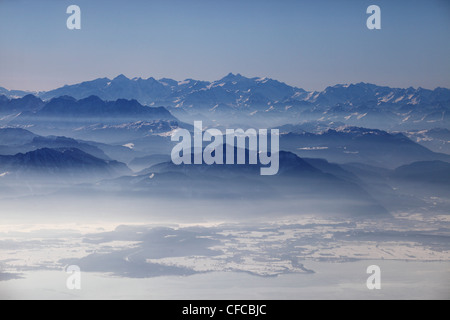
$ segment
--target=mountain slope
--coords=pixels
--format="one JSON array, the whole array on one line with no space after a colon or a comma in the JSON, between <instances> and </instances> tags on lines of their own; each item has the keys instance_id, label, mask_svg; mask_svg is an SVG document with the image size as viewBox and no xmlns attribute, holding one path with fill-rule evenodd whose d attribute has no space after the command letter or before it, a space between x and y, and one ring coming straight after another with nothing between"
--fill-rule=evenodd
<instances>
[{"instance_id":1,"label":"mountain slope","mask_svg":"<svg viewBox=\"0 0 450 320\"><path fill-rule=\"evenodd\" d=\"M410 139L426 147L435 152L440 152L450 154L450 130L441 128L434 128L429 130L411 131L405 133Z\"/></svg>"},{"instance_id":2,"label":"mountain slope","mask_svg":"<svg viewBox=\"0 0 450 320\"><path fill-rule=\"evenodd\" d=\"M37 135L27 130L19 128L0 128L0 146L17 146L22 145L28 143L30 143Z\"/></svg>"}]
</instances>

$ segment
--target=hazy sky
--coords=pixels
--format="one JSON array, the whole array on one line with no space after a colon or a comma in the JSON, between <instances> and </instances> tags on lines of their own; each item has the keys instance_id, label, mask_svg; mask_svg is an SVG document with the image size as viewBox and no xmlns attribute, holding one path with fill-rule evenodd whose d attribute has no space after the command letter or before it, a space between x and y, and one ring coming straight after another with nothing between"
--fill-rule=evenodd
<instances>
[{"instance_id":1,"label":"hazy sky","mask_svg":"<svg viewBox=\"0 0 450 320\"><path fill-rule=\"evenodd\" d=\"M266 76L309 90L321 90L326 86L341 83L367 82L398 87L421 86L427 88L450 87L450 0L389 0L385 1L371 0L309 0L163 0L159 1L47 0L40 1L0 0L0 86L10 89L45 90L100 77L114 77L121 73L129 77L187 79L216 80L231 72L250 76ZM368 30L366 8L374 3L381 7L382 30ZM81 7L81 30L68 30L66 9L71 3Z\"/></svg>"}]
</instances>

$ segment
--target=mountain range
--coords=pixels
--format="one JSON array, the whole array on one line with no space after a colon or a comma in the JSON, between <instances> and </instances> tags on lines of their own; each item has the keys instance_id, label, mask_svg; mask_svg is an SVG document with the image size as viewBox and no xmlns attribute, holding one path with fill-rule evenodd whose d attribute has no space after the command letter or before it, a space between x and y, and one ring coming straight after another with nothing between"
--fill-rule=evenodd
<instances>
[{"instance_id":1,"label":"mountain range","mask_svg":"<svg viewBox=\"0 0 450 320\"><path fill-rule=\"evenodd\" d=\"M430 90L420 88L397 89L364 83L331 86L320 92L309 92L269 78L248 78L238 74L230 74L220 80L214 81L128 78L122 75L112 79L103 78L44 92L9 91L0 87L0 187L2 198L27 194L50 194L64 188L66 194L93 197L102 194L149 199L212 199L240 201L247 199L260 202L267 200L284 207L290 205L292 212L329 212L377 214L420 207L443 212L448 208L434 198L448 195L447 178L450 172L449 127L450 90L441 88ZM245 165L225 166L187 165L175 166L170 160L170 153L175 143L169 138L178 127L193 131L192 120L203 120L204 129L271 128L280 130L280 168L277 176L261 178L258 166Z\"/></svg>"},{"instance_id":2,"label":"mountain range","mask_svg":"<svg viewBox=\"0 0 450 320\"><path fill-rule=\"evenodd\" d=\"M147 79L137 78L130 79L121 74L114 79L102 78L63 87L45 92L33 93L38 97L46 101L63 96L70 96L78 100L96 96L103 100L114 101L121 99L136 100L141 104L149 106L164 106L182 121L201 120L215 122L219 120L223 123L247 123L281 125L294 120L298 122L319 120L340 121L350 125L391 130L446 128L450 125L449 111L450 105L450 89L438 88L431 90L420 88L407 88L403 89L364 83L331 86L320 92L311 92L291 86L276 80L265 78L248 78L239 74L230 74L221 79L212 82L189 79L180 81L165 78L157 80L151 77ZM20 92L10 92L1 87L0 92L7 97L17 97Z\"/></svg>"},{"instance_id":3,"label":"mountain range","mask_svg":"<svg viewBox=\"0 0 450 320\"><path fill-rule=\"evenodd\" d=\"M165 107L152 107L144 106L135 100L120 99L113 101L105 101L93 95L80 100L67 96L62 96L46 101L29 94L21 98L13 99L4 98L0 99L0 126L28 128L33 127L34 133L47 134L60 134L71 135L76 128L79 134L84 131L105 131L109 125L118 129L126 124L135 128L139 135L145 130L152 133L159 132L166 132L165 128L177 128L179 121Z\"/></svg>"}]
</instances>

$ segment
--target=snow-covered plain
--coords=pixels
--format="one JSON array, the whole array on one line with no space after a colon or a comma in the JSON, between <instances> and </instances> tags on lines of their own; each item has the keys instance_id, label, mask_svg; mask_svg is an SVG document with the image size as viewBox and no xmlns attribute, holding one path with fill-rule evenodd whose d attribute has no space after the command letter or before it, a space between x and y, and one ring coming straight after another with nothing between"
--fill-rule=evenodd
<instances>
[{"instance_id":1,"label":"snow-covered plain","mask_svg":"<svg viewBox=\"0 0 450 320\"><path fill-rule=\"evenodd\" d=\"M314 216L291 216L273 220L247 221L216 221L172 223L164 222L121 221L64 223L55 220L39 224L21 221L5 223L0 226L0 298L89 299L105 298L110 299L142 298L149 299L248 299L369 298L432 298L445 299L450 297L448 289L450 264L450 216L443 214L408 213L396 213L393 217L380 219L327 218ZM373 264L380 265L382 272L382 290L375 292L366 289L366 268ZM82 277L82 291L66 289L67 274L64 269L69 265L79 265Z\"/></svg>"}]
</instances>

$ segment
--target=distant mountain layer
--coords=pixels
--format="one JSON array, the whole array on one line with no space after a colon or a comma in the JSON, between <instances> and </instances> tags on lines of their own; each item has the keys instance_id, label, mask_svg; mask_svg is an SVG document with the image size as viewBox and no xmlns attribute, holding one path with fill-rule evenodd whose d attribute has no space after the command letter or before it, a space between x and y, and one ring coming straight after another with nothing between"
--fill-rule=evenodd
<instances>
[{"instance_id":1,"label":"distant mountain layer","mask_svg":"<svg viewBox=\"0 0 450 320\"><path fill-rule=\"evenodd\" d=\"M328 172L324 172L290 152L279 151L280 171L274 176L260 176L260 170L261 164L251 165L247 164L239 165L175 165L170 161L155 165L135 175L102 182L92 188L108 189L122 195L127 193L163 198L167 197L179 199L193 198L198 199L218 199L234 201L243 200L262 201L266 200L283 202L288 199L294 204L297 212L308 210L333 213L338 213L372 215L383 215L388 212L381 206L359 185L350 179L338 177Z\"/></svg>"},{"instance_id":2,"label":"distant mountain layer","mask_svg":"<svg viewBox=\"0 0 450 320\"><path fill-rule=\"evenodd\" d=\"M26 179L31 178L46 178L41 182L51 181L52 178L68 177L83 180L99 178L116 177L132 172L122 163L115 161L110 161L97 158L78 149L74 148L62 148L56 149L42 148L30 152L13 155L0 155L0 171L4 178L10 175Z\"/></svg>"},{"instance_id":3,"label":"distant mountain layer","mask_svg":"<svg viewBox=\"0 0 450 320\"><path fill-rule=\"evenodd\" d=\"M381 130L360 128L356 127L343 127L335 129L330 129L320 133L299 132L295 133L291 132L280 135L280 149L297 153L300 157L313 158L322 158L332 162L341 163L346 163L357 162L391 169L417 161L441 160L450 162L450 155L432 152L427 148L412 141L401 133L390 133Z\"/></svg>"},{"instance_id":4,"label":"distant mountain layer","mask_svg":"<svg viewBox=\"0 0 450 320\"><path fill-rule=\"evenodd\" d=\"M25 112L29 111L30 112L35 112L39 110L44 106L44 102L42 100L31 94L28 94L24 96L19 98L12 98L10 99L5 96L0 96L0 114L9 114Z\"/></svg>"},{"instance_id":5,"label":"distant mountain layer","mask_svg":"<svg viewBox=\"0 0 450 320\"><path fill-rule=\"evenodd\" d=\"M436 127L450 128L449 110L450 106L450 89L438 88L431 90L420 88L393 88L364 83L331 86L320 92L309 92L269 78L248 78L239 74L230 74L225 77L213 82L188 79L183 82L165 78L157 80L153 78L144 79L140 78L129 79L122 75L112 79L102 78L73 85L68 85L51 91L37 93L40 98L47 100L63 96L71 96L77 99L84 99L94 95L104 100L113 101L120 99L135 99L142 104L153 106L165 106L176 116L184 121L191 120L200 114L207 119L237 122L253 120L258 123L285 124L287 119L294 123L309 120L320 120L341 121L350 125L381 128L382 129L430 129ZM17 96L2 90L8 96Z\"/></svg>"},{"instance_id":6,"label":"distant mountain layer","mask_svg":"<svg viewBox=\"0 0 450 320\"><path fill-rule=\"evenodd\" d=\"M135 100L131 100L119 99L115 101L104 101L97 97L93 96L79 100L66 96L62 96L51 100L43 105L40 109L35 112L22 113L17 120L32 118L33 119L47 119L79 121L84 122L92 120L102 119L106 121L114 119L118 119L122 122L129 120L152 120L156 119L173 120L177 120L164 107L144 107Z\"/></svg>"},{"instance_id":7,"label":"distant mountain layer","mask_svg":"<svg viewBox=\"0 0 450 320\"><path fill-rule=\"evenodd\" d=\"M290 86L276 80L265 78L248 78L239 74L235 75L231 73L225 77L213 82L188 79L181 82L166 78L158 80L151 77L147 79L137 78L129 79L121 74L113 79L103 78L64 87L38 94L42 99L49 99L64 95L72 96L78 99L85 98L91 95L96 95L105 100L116 100L121 98L130 99L136 99L143 103L150 104L157 101L171 102L176 103L178 98L184 98L182 101L194 103L198 101L202 103L208 102L223 103L250 104L283 101L289 99L296 101L304 101L328 106L348 103L357 104L369 102L384 103L396 103L409 104L450 102L450 89L438 88L434 90L408 88L401 89L362 83L347 85L338 85L327 87L323 92L308 92L302 89Z\"/></svg>"},{"instance_id":8,"label":"distant mountain layer","mask_svg":"<svg viewBox=\"0 0 450 320\"><path fill-rule=\"evenodd\" d=\"M122 75L111 80L107 78L103 78L63 87L54 90L39 94L42 99L49 99L64 95L69 95L79 99L87 97L91 95L96 95L105 100L116 100L120 98L132 99L136 99L142 103L149 104L156 102L171 102L176 103L177 98L183 98L189 103L202 102L231 103L236 102L237 93L241 93L250 90L251 94L247 97L260 99L279 100L298 94L306 93L304 90L295 88L275 80L254 78L250 79L239 75L230 74L220 80L214 82L202 81L190 79L183 81L177 81L170 79L163 79L157 80L151 77L147 79L138 78L130 79Z\"/></svg>"},{"instance_id":9,"label":"distant mountain layer","mask_svg":"<svg viewBox=\"0 0 450 320\"><path fill-rule=\"evenodd\" d=\"M104 101L95 96L78 100L67 96L58 97L46 102L31 95L24 96L26 97L15 99L0 98L0 127L10 127L33 128L33 132L47 135L52 134L59 135L72 136L73 130L78 129L81 136L81 131L89 131L119 125L118 129L126 124L130 127L134 126L137 135L146 130L153 133L169 131L178 127L179 121L165 107L152 107L144 106L135 100L120 99L113 101Z\"/></svg>"},{"instance_id":10,"label":"distant mountain layer","mask_svg":"<svg viewBox=\"0 0 450 320\"><path fill-rule=\"evenodd\" d=\"M67 148L75 148L101 159L107 160L111 160L101 149L91 144L80 142L74 139L61 136L49 136L45 137L37 135L27 130L19 128L0 128L0 155L14 155L18 153L25 153L39 149L48 148L48 149Z\"/></svg>"},{"instance_id":11,"label":"distant mountain layer","mask_svg":"<svg viewBox=\"0 0 450 320\"><path fill-rule=\"evenodd\" d=\"M2 95L9 98L20 98L25 96L29 94L36 94L37 96L37 92L33 92L18 90L9 90L2 87L0 87L0 95ZM1 97L0 100L1 102Z\"/></svg>"},{"instance_id":12,"label":"distant mountain layer","mask_svg":"<svg viewBox=\"0 0 450 320\"><path fill-rule=\"evenodd\" d=\"M415 162L411 164L402 166L396 169L395 170L393 176L398 179L423 183L429 183L447 185L445 186L450 187L450 163L446 162L438 161L424 161L420 162Z\"/></svg>"},{"instance_id":13,"label":"distant mountain layer","mask_svg":"<svg viewBox=\"0 0 450 320\"><path fill-rule=\"evenodd\" d=\"M450 163L441 161L420 161L396 168L390 176L391 184L395 185L396 189L402 192L410 194L418 194L422 197L428 197L428 199L432 199L434 206L442 206L446 215L448 212L448 201L443 201L439 200L439 197L446 198L450 195Z\"/></svg>"},{"instance_id":14,"label":"distant mountain layer","mask_svg":"<svg viewBox=\"0 0 450 320\"><path fill-rule=\"evenodd\" d=\"M0 128L0 146L14 147L26 144L31 142L37 135L27 130L19 128Z\"/></svg>"}]
</instances>

